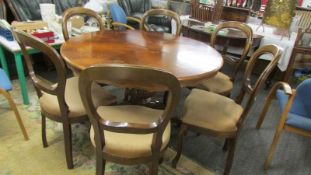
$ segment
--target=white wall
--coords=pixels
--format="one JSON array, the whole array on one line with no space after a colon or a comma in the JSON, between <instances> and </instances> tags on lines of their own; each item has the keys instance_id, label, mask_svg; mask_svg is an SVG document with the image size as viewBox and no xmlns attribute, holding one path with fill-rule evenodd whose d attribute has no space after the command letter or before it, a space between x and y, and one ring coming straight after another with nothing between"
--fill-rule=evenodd
<instances>
[{"instance_id":1,"label":"white wall","mask_svg":"<svg viewBox=\"0 0 311 175\"><path fill-rule=\"evenodd\" d=\"M302 8L303 7L305 7L310 6L311 8L311 0L303 0Z\"/></svg>"}]
</instances>

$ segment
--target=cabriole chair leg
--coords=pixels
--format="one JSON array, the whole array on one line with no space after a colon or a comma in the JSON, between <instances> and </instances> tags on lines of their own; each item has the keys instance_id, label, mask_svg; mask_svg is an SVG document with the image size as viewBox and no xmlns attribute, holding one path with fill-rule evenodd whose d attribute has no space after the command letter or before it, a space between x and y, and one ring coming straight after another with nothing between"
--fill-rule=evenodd
<instances>
[{"instance_id":1,"label":"cabriole chair leg","mask_svg":"<svg viewBox=\"0 0 311 175\"><path fill-rule=\"evenodd\" d=\"M177 167L177 164L180 158L182 151L183 141L185 134L186 136L187 128L188 128L187 125L183 124L182 123L178 138L177 149L177 153L175 157L172 162L172 167L175 168Z\"/></svg>"}]
</instances>

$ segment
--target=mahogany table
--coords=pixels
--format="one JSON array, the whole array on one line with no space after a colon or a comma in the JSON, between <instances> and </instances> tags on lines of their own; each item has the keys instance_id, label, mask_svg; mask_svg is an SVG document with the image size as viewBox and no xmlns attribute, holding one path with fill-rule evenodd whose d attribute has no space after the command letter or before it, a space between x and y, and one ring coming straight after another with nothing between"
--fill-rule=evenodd
<instances>
[{"instance_id":1,"label":"mahogany table","mask_svg":"<svg viewBox=\"0 0 311 175\"><path fill-rule=\"evenodd\" d=\"M175 37L169 34L163 33L147 32L134 30L122 31L113 31L102 31L94 33L89 33L79 36L71 38L62 45L60 51L62 56L68 64L70 64L75 71L79 71L91 66L103 64L131 64L150 67L158 68L169 72L176 76L182 86L192 86L207 78L214 76L223 64L222 56L214 49L205 43L188 38L182 37Z\"/></svg>"}]
</instances>

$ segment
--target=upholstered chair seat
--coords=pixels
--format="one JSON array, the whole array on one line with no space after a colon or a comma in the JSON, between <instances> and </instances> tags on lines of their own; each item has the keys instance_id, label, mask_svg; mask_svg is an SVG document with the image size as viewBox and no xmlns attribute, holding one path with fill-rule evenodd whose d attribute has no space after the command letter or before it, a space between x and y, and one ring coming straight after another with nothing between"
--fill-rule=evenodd
<instances>
[{"instance_id":1,"label":"upholstered chair seat","mask_svg":"<svg viewBox=\"0 0 311 175\"><path fill-rule=\"evenodd\" d=\"M233 87L233 83L230 79L230 77L225 74L221 72L218 72L215 76L211 78L204 81L198 85L197 84L196 88L204 90L213 92L218 94L222 94L222 95L230 93Z\"/></svg>"},{"instance_id":2,"label":"upholstered chair seat","mask_svg":"<svg viewBox=\"0 0 311 175\"><path fill-rule=\"evenodd\" d=\"M300 100L296 100L292 105L291 110L290 110L286 119L285 124L295 127L311 131L311 116L308 115L311 114L311 110L306 107L307 105L299 99ZM282 90L277 90L276 95L276 96L278 100L279 106L281 109L281 111L285 111L284 110L288 101L288 95ZM309 80L310 81L311 83L311 80ZM311 105L309 105L310 106L311 108ZM309 109L309 113L308 111Z\"/></svg>"},{"instance_id":3,"label":"upholstered chair seat","mask_svg":"<svg viewBox=\"0 0 311 175\"><path fill-rule=\"evenodd\" d=\"M237 123L241 116L243 109L239 104L235 103L232 99L222 96L218 94L198 89L193 89L190 95L186 98L185 103L184 110L184 114L182 119L183 123L196 126L203 128L212 130L220 132L235 132L237 129ZM212 110L205 110L207 109L214 109Z\"/></svg>"},{"instance_id":4,"label":"upholstered chair seat","mask_svg":"<svg viewBox=\"0 0 311 175\"><path fill-rule=\"evenodd\" d=\"M105 139L105 146L103 152L109 153L117 156L129 158L134 158L148 156L152 155L151 148L153 134L133 134L104 131ZM102 119L111 121L147 124L154 122L158 120L163 111L149 108L141 106L129 105L125 105L121 106L101 106L96 110ZM162 143L161 150L163 150L168 144L170 137L170 124L168 124L163 134L162 139ZM91 127L90 135L91 141L95 147L94 131Z\"/></svg>"},{"instance_id":5,"label":"upholstered chair seat","mask_svg":"<svg viewBox=\"0 0 311 175\"><path fill-rule=\"evenodd\" d=\"M73 78L68 78L66 82L65 93L65 97L66 105L67 103L69 109L69 113L68 116L71 117L80 117L86 114L80 95L78 87L78 83L79 79L78 77L71 77ZM55 116L61 117L61 114L57 96L42 92L42 96L39 98L39 102L42 109L43 110L49 114ZM93 94L93 98L95 105L99 106L100 105L106 105L111 104L116 102L116 97L106 92L103 88L99 86L94 84L92 88Z\"/></svg>"}]
</instances>

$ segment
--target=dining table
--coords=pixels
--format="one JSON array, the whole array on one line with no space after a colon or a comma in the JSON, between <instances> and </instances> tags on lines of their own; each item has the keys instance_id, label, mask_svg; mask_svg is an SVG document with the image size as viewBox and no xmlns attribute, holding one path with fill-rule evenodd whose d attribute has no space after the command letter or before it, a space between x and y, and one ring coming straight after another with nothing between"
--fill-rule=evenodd
<instances>
[{"instance_id":1,"label":"dining table","mask_svg":"<svg viewBox=\"0 0 311 175\"><path fill-rule=\"evenodd\" d=\"M189 38L176 36L166 33L150 32L135 30L120 31L112 30L104 30L96 32L83 34L82 35L71 38L62 45L60 51L61 55L66 62L75 72L81 71L91 66L110 64L126 64L142 66L160 69L168 72L174 75L179 80L182 87L194 86L204 80L214 76L223 65L223 59L220 53L206 43Z\"/></svg>"}]
</instances>

